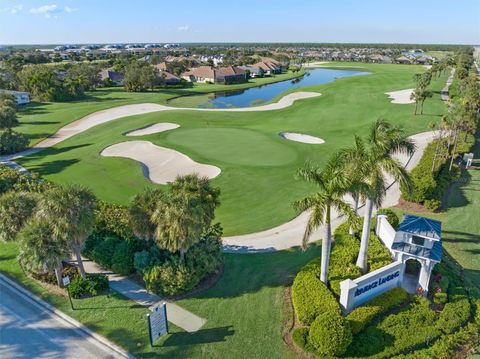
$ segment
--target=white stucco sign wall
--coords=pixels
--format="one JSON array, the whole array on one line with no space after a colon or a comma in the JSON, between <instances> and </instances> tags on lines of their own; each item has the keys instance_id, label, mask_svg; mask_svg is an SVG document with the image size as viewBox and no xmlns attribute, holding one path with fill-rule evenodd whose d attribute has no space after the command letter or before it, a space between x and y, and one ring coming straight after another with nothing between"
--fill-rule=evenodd
<instances>
[{"instance_id":1,"label":"white stucco sign wall","mask_svg":"<svg viewBox=\"0 0 480 359\"><path fill-rule=\"evenodd\" d=\"M344 312L347 313L356 307L393 288L401 286L403 279L403 264L401 261L397 261L353 280L348 279L340 283L341 290L340 303Z\"/></svg>"}]
</instances>

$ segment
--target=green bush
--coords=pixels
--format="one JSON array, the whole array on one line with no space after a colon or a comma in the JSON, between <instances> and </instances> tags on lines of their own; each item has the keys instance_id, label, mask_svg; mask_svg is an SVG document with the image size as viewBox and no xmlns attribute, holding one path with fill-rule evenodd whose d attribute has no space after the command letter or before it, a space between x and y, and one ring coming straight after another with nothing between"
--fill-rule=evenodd
<instances>
[{"instance_id":1,"label":"green bush","mask_svg":"<svg viewBox=\"0 0 480 359\"><path fill-rule=\"evenodd\" d=\"M446 303L443 309L440 313L438 321L436 327L441 331L446 334L453 333L461 327L469 320L471 312L471 308L469 300L467 296L461 295L456 295L447 303Z\"/></svg>"},{"instance_id":2,"label":"green bush","mask_svg":"<svg viewBox=\"0 0 480 359\"><path fill-rule=\"evenodd\" d=\"M80 276L73 277L68 288L72 297L75 298L81 298L87 296L92 296L109 288L108 276L101 274L87 274L85 280Z\"/></svg>"},{"instance_id":3,"label":"green bush","mask_svg":"<svg viewBox=\"0 0 480 359\"><path fill-rule=\"evenodd\" d=\"M400 219L396 213L392 210L388 208L382 208L377 211L377 215L380 214L386 215L387 217L387 219L391 226L396 230L398 229L400 223Z\"/></svg>"},{"instance_id":4,"label":"green bush","mask_svg":"<svg viewBox=\"0 0 480 359\"><path fill-rule=\"evenodd\" d=\"M397 307L403 303L408 299L408 295L402 288L395 288L377 297L363 305L355 309L347 315L346 319L349 321L353 334L356 334L363 330L373 319L393 308Z\"/></svg>"},{"instance_id":5,"label":"green bush","mask_svg":"<svg viewBox=\"0 0 480 359\"><path fill-rule=\"evenodd\" d=\"M186 260L189 266L194 269L196 276L202 279L218 270L223 263L222 242L220 237L213 236L211 237L206 237L202 238L193 246L189 250L186 255Z\"/></svg>"},{"instance_id":6,"label":"green bush","mask_svg":"<svg viewBox=\"0 0 480 359\"><path fill-rule=\"evenodd\" d=\"M441 201L437 199L428 199L424 201L424 206L428 209L433 212L435 212L439 210L441 206Z\"/></svg>"},{"instance_id":7,"label":"green bush","mask_svg":"<svg viewBox=\"0 0 480 359\"><path fill-rule=\"evenodd\" d=\"M101 235L98 233L92 233L86 240L84 244L84 246L82 250L82 255L88 258L93 258L93 252L96 246L100 244L104 239L103 235Z\"/></svg>"},{"instance_id":8,"label":"green bush","mask_svg":"<svg viewBox=\"0 0 480 359\"><path fill-rule=\"evenodd\" d=\"M305 328L298 328L293 331L292 335L292 339L295 344L302 349L306 351L309 351L308 344L308 340L309 328L303 327Z\"/></svg>"},{"instance_id":9,"label":"green bush","mask_svg":"<svg viewBox=\"0 0 480 359\"><path fill-rule=\"evenodd\" d=\"M296 276L292 288L292 299L295 312L300 322L308 326L322 313L336 314L340 314L340 308L335 298L328 288L319 280L319 265L317 259L303 268Z\"/></svg>"},{"instance_id":10,"label":"green bush","mask_svg":"<svg viewBox=\"0 0 480 359\"><path fill-rule=\"evenodd\" d=\"M92 259L102 267L108 269L112 267L112 262L113 256L115 252L116 246L122 241L117 237L113 236L109 236L103 240L98 243L93 250L91 255Z\"/></svg>"},{"instance_id":11,"label":"green bush","mask_svg":"<svg viewBox=\"0 0 480 359\"><path fill-rule=\"evenodd\" d=\"M314 348L315 352L323 356L324 355L338 356L344 354L347 348L350 344L352 340L352 333L349 324L339 312L324 312L317 317L313 322L309 330L308 343Z\"/></svg>"},{"instance_id":12,"label":"green bush","mask_svg":"<svg viewBox=\"0 0 480 359\"><path fill-rule=\"evenodd\" d=\"M160 266L154 266L145 273L143 278L145 282L147 290L164 295L174 295L185 292L193 288L199 281L198 277L194 275L193 271L183 264L172 260Z\"/></svg>"},{"instance_id":13,"label":"green bush","mask_svg":"<svg viewBox=\"0 0 480 359\"><path fill-rule=\"evenodd\" d=\"M97 208L95 211L95 224L94 231L102 235L114 234L125 239L133 238L134 236L130 226L129 220L128 209L125 207L118 205L99 201Z\"/></svg>"},{"instance_id":14,"label":"green bush","mask_svg":"<svg viewBox=\"0 0 480 359\"><path fill-rule=\"evenodd\" d=\"M4 155L16 153L21 151L27 148L29 141L26 135L10 130L6 130L4 131L0 131L0 155Z\"/></svg>"},{"instance_id":15,"label":"green bush","mask_svg":"<svg viewBox=\"0 0 480 359\"><path fill-rule=\"evenodd\" d=\"M438 305L445 304L447 301L447 293L443 292L435 292L433 296L433 300L434 304Z\"/></svg>"},{"instance_id":16,"label":"green bush","mask_svg":"<svg viewBox=\"0 0 480 359\"><path fill-rule=\"evenodd\" d=\"M112 267L113 272L117 273L121 275L127 275L131 274L134 270L134 249L132 244L128 241L122 241L116 245L116 247L112 257L112 264L111 269Z\"/></svg>"}]
</instances>

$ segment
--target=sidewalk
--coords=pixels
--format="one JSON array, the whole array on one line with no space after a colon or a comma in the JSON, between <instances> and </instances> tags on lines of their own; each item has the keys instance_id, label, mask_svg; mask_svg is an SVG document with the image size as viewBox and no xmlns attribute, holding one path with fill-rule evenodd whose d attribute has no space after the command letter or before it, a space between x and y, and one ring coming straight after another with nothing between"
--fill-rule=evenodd
<instances>
[{"instance_id":1,"label":"sidewalk","mask_svg":"<svg viewBox=\"0 0 480 359\"><path fill-rule=\"evenodd\" d=\"M188 311L174 303L162 300L162 298L155 294L149 293L144 287L125 277L100 268L96 263L90 260L84 259L84 265L86 273L102 273L107 275L109 279L110 287L117 292L145 307L149 307L151 309L160 302L165 302L167 309L167 317L170 322L188 332L193 333L199 330L206 322L206 320Z\"/></svg>"}]
</instances>

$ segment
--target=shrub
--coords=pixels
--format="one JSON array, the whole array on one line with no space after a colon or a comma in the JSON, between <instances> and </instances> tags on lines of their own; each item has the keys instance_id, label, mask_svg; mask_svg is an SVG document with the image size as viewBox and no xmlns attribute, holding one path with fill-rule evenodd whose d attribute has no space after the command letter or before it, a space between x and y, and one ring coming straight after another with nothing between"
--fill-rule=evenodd
<instances>
[{"instance_id":1,"label":"shrub","mask_svg":"<svg viewBox=\"0 0 480 359\"><path fill-rule=\"evenodd\" d=\"M334 355L336 356L344 354L347 348L350 344L352 340L352 335L349 324L339 312L324 312L315 319L312 324L309 331L308 342L315 350L315 352L321 355Z\"/></svg>"},{"instance_id":2,"label":"shrub","mask_svg":"<svg viewBox=\"0 0 480 359\"><path fill-rule=\"evenodd\" d=\"M101 235L98 233L92 233L86 240L84 244L84 246L82 250L82 255L88 258L93 258L93 252L96 246L100 244L104 239L103 235Z\"/></svg>"},{"instance_id":3,"label":"shrub","mask_svg":"<svg viewBox=\"0 0 480 359\"><path fill-rule=\"evenodd\" d=\"M70 293L73 298L79 298L91 295L93 296L100 292L105 290L109 288L108 276L101 274L87 274L85 279L80 276L77 276L72 279L70 283L69 288Z\"/></svg>"},{"instance_id":4,"label":"shrub","mask_svg":"<svg viewBox=\"0 0 480 359\"><path fill-rule=\"evenodd\" d=\"M452 300L450 302L446 303L440 315L436 326L441 331L446 334L452 333L456 331L468 321L470 317L471 308L469 300L467 296L461 295L452 296Z\"/></svg>"},{"instance_id":5,"label":"shrub","mask_svg":"<svg viewBox=\"0 0 480 359\"><path fill-rule=\"evenodd\" d=\"M433 296L433 300L434 304L438 305L445 304L447 301L447 293L441 292L435 292Z\"/></svg>"},{"instance_id":6,"label":"shrub","mask_svg":"<svg viewBox=\"0 0 480 359\"><path fill-rule=\"evenodd\" d=\"M134 270L134 249L132 244L128 241L122 241L116 245L116 247L112 257L112 265L111 267L114 272L123 275L127 275L131 274Z\"/></svg>"},{"instance_id":7,"label":"shrub","mask_svg":"<svg viewBox=\"0 0 480 359\"><path fill-rule=\"evenodd\" d=\"M191 269L181 263L177 263L175 260L171 260L160 266L155 266L153 267L145 273L143 278L145 282L147 290L165 295L176 295L187 291L193 288L198 282L198 277L193 274Z\"/></svg>"},{"instance_id":8,"label":"shrub","mask_svg":"<svg viewBox=\"0 0 480 359\"><path fill-rule=\"evenodd\" d=\"M215 272L223 264L222 245L222 240L218 237L206 237L200 239L195 245L190 248L186 255L186 260L189 266L194 269L196 276L201 279Z\"/></svg>"},{"instance_id":9,"label":"shrub","mask_svg":"<svg viewBox=\"0 0 480 359\"><path fill-rule=\"evenodd\" d=\"M292 335L292 339L297 346L304 350L309 351L308 344L308 340L309 328L303 327L305 328L298 328L293 331Z\"/></svg>"},{"instance_id":10,"label":"shrub","mask_svg":"<svg viewBox=\"0 0 480 359\"><path fill-rule=\"evenodd\" d=\"M112 264L112 259L115 252L116 246L122 241L118 237L112 236L107 237L97 245L95 247L92 252L92 259L97 263L104 268L111 268Z\"/></svg>"},{"instance_id":11,"label":"shrub","mask_svg":"<svg viewBox=\"0 0 480 359\"><path fill-rule=\"evenodd\" d=\"M398 229L400 222L400 220L397 214L392 210L388 208L384 208L377 211L377 215L380 214L386 215L387 217L387 219L390 224L395 230Z\"/></svg>"},{"instance_id":12,"label":"shrub","mask_svg":"<svg viewBox=\"0 0 480 359\"><path fill-rule=\"evenodd\" d=\"M128 209L125 207L100 201L96 210L95 211L95 224L94 231L104 235L109 234L114 234L125 239L133 238L133 233L130 227L128 213Z\"/></svg>"},{"instance_id":13,"label":"shrub","mask_svg":"<svg viewBox=\"0 0 480 359\"><path fill-rule=\"evenodd\" d=\"M436 199L429 199L424 201L424 206L431 211L434 212L438 211L441 206L441 201Z\"/></svg>"},{"instance_id":14,"label":"shrub","mask_svg":"<svg viewBox=\"0 0 480 359\"><path fill-rule=\"evenodd\" d=\"M0 155L4 155L16 153L21 151L25 149L28 145L29 141L27 137L23 134L10 130L0 131Z\"/></svg>"},{"instance_id":15,"label":"shrub","mask_svg":"<svg viewBox=\"0 0 480 359\"><path fill-rule=\"evenodd\" d=\"M310 325L321 313L340 314L340 308L335 298L328 288L319 279L319 268L318 259L303 268L296 276L292 288L292 299L295 312L299 321L305 325Z\"/></svg>"},{"instance_id":16,"label":"shrub","mask_svg":"<svg viewBox=\"0 0 480 359\"><path fill-rule=\"evenodd\" d=\"M356 334L363 330L373 319L393 308L398 306L405 302L408 298L408 294L401 288L395 288L375 298L364 305L357 308L348 314L346 318L349 322L353 334Z\"/></svg>"}]
</instances>

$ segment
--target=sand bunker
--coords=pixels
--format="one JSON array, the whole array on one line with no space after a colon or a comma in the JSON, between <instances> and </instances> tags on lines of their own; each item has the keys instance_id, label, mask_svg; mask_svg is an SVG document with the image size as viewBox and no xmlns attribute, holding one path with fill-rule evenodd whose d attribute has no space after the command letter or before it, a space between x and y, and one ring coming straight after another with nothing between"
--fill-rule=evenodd
<instances>
[{"instance_id":1,"label":"sand bunker","mask_svg":"<svg viewBox=\"0 0 480 359\"><path fill-rule=\"evenodd\" d=\"M132 131L126 133L125 135L128 136L142 136L151 134L158 133L170 130L175 129L180 127L180 125L173 123L158 123L151 125Z\"/></svg>"},{"instance_id":2,"label":"sand bunker","mask_svg":"<svg viewBox=\"0 0 480 359\"><path fill-rule=\"evenodd\" d=\"M282 132L278 135L283 138L289 140L303 143L312 144L322 144L326 142L323 139L316 137L304 134L287 132Z\"/></svg>"},{"instance_id":3,"label":"sand bunker","mask_svg":"<svg viewBox=\"0 0 480 359\"><path fill-rule=\"evenodd\" d=\"M139 162L143 165L144 175L153 182L160 184L166 184L174 181L177 176L195 173L210 179L217 177L221 172L220 168L215 166L198 163L194 161L187 156L177 151L155 145L148 141L128 141L109 146L101 152L101 156L130 158Z\"/></svg>"},{"instance_id":4,"label":"sand bunker","mask_svg":"<svg viewBox=\"0 0 480 359\"><path fill-rule=\"evenodd\" d=\"M409 104L414 103L414 101L410 99L410 97L414 89L404 89L406 90L402 90L384 93L387 95L392 99L391 103L398 104Z\"/></svg>"}]
</instances>

